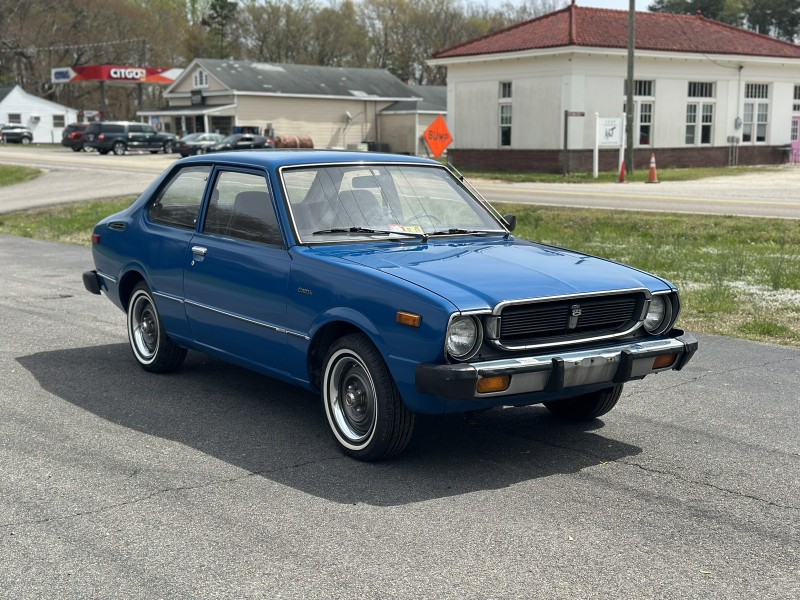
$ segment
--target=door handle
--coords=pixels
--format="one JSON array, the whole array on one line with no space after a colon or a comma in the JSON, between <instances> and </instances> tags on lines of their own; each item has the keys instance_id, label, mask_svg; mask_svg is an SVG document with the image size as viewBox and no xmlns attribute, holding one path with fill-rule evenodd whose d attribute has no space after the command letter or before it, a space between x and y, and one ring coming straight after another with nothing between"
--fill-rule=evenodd
<instances>
[{"instance_id":1,"label":"door handle","mask_svg":"<svg viewBox=\"0 0 800 600\"><path fill-rule=\"evenodd\" d=\"M192 253L197 256L204 257L207 253L207 248L199 246L193 246L191 249Z\"/></svg>"}]
</instances>

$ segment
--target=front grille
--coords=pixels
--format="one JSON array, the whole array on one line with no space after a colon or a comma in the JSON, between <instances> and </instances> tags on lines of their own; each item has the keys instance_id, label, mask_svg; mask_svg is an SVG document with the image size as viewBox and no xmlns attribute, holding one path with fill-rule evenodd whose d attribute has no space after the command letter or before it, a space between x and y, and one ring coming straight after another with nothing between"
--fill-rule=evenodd
<instances>
[{"instance_id":1,"label":"front grille","mask_svg":"<svg viewBox=\"0 0 800 600\"><path fill-rule=\"evenodd\" d=\"M639 320L646 300L643 292L634 292L625 294L595 297L582 297L562 299L554 301L509 305L501 313L500 343L506 345L544 344L550 342L609 336L631 330Z\"/></svg>"}]
</instances>

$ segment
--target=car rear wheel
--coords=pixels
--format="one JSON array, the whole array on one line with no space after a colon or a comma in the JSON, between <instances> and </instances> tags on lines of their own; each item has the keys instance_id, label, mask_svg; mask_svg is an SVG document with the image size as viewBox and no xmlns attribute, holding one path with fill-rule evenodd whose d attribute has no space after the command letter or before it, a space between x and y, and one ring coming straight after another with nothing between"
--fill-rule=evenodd
<instances>
[{"instance_id":1,"label":"car rear wheel","mask_svg":"<svg viewBox=\"0 0 800 600\"><path fill-rule=\"evenodd\" d=\"M170 340L165 331L149 288L144 282L140 282L134 289L127 307L127 327L129 340L134 356L141 367L147 371L157 373L164 373L176 370L184 361L187 351Z\"/></svg>"},{"instance_id":2,"label":"car rear wheel","mask_svg":"<svg viewBox=\"0 0 800 600\"><path fill-rule=\"evenodd\" d=\"M391 457L403 451L410 440L414 423L414 415L406 407L379 352L364 334L350 334L339 339L330 348L325 358L322 385L322 398L327 419L336 440L345 454L362 461L373 461Z\"/></svg>"},{"instance_id":3,"label":"car rear wheel","mask_svg":"<svg viewBox=\"0 0 800 600\"><path fill-rule=\"evenodd\" d=\"M27 145L31 143L31 138L27 137L22 137L21 140L20 140L23 145Z\"/></svg>"},{"instance_id":4,"label":"car rear wheel","mask_svg":"<svg viewBox=\"0 0 800 600\"><path fill-rule=\"evenodd\" d=\"M79 152L83 150L83 146L73 146L71 147L74 152Z\"/></svg>"},{"instance_id":5,"label":"car rear wheel","mask_svg":"<svg viewBox=\"0 0 800 600\"><path fill-rule=\"evenodd\" d=\"M173 152L173 145L171 141L167 141L163 143L162 149L165 154L169 154Z\"/></svg>"},{"instance_id":6,"label":"car rear wheel","mask_svg":"<svg viewBox=\"0 0 800 600\"><path fill-rule=\"evenodd\" d=\"M124 142L118 141L113 144L112 148L112 152L116 155L122 155L124 154L126 150L126 146Z\"/></svg>"},{"instance_id":7,"label":"car rear wheel","mask_svg":"<svg viewBox=\"0 0 800 600\"><path fill-rule=\"evenodd\" d=\"M553 414L562 418L575 421L590 420L601 416L612 410L617 403L623 390L622 384L565 400L544 403L545 407Z\"/></svg>"}]
</instances>

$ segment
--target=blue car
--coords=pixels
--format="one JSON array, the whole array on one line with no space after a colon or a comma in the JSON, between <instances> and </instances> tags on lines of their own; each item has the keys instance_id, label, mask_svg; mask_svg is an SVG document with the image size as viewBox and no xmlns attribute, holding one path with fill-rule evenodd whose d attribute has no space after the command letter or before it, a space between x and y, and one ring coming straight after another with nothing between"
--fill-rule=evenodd
<instances>
[{"instance_id":1,"label":"blue car","mask_svg":"<svg viewBox=\"0 0 800 600\"><path fill-rule=\"evenodd\" d=\"M387 154L304 150L243 151L191 157L173 163L128 209L103 219L92 232L94 269L82 275L87 291L104 294L127 315L127 332L135 361L148 372L163 373L178 370L190 348L320 393L329 428L344 454L370 462L400 454L410 441L416 413L439 414L542 403L556 416L576 420L594 419L615 407L625 382L684 367L698 347L695 338L674 327L681 306L676 288L659 277L596 257L514 238L515 217L502 216L455 173L432 160Z\"/></svg>"}]
</instances>

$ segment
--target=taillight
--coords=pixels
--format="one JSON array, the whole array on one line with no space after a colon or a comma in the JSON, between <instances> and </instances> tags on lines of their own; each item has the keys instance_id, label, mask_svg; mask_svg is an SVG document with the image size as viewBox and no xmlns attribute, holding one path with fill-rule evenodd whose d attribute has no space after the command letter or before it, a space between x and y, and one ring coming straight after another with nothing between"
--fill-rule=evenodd
<instances>
[{"instance_id":1,"label":"taillight","mask_svg":"<svg viewBox=\"0 0 800 600\"><path fill-rule=\"evenodd\" d=\"M105 140L105 134L102 133L97 136L97 138L98 140L103 141Z\"/></svg>"},{"instance_id":2,"label":"taillight","mask_svg":"<svg viewBox=\"0 0 800 600\"><path fill-rule=\"evenodd\" d=\"M92 244L95 245L101 244L100 243L101 238L100 234L94 233L92 235Z\"/></svg>"}]
</instances>

